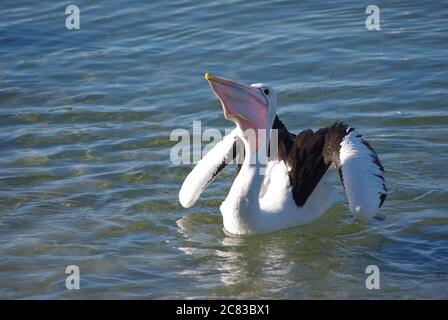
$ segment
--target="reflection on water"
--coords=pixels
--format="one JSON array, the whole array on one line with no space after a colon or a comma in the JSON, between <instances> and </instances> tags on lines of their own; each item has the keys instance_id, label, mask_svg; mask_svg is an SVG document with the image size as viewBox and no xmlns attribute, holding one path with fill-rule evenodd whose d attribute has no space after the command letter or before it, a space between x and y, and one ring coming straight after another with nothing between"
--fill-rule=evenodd
<instances>
[{"instance_id":1,"label":"reflection on water","mask_svg":"<svg viewBox=\"0 0 448 320\"><path fill-rule=\"evenodd\" d=\"M406 240L393 235L394 223L375 222L370 227L351 218L343 219L338 214L339 208L335 207L317 224L298 227L269 235L260 235L241 237L229 235L222 230L219 239L209 239L210 228L217 229L221 227L219 223L208 224L198 224L199 215L185 216L178 220L179 232L185 240L184 246L178 248L189 258L197 262L194 268L185 270L183 275L194 278L204 292L214 291L211 295L206 294L200 297L217 297L236 296L248 298L256 296L267 298L277 297L286 298L293 296L308 298L355 298L361 296L367 298L375 298L377 293L365 289L364 284L366 277L365 270L368 265L374 264L380 266L382 280L389 292L397 284L396 276L407 278L407 272L418 272L414 258L419 254L413 251L416 244L424 245L424 241L418 241L408 247L411 251L407 255L399 254ZM436 269L440 267L430 251L426 253L428 267ZM443 285L431 286L434 296L442 297L446 292ZM398 250L397 256L392 259L386 254L377 253L390 250ZM349 292L339 289L350 285L353 291ZM407 293L401 293L394 298L407 297ZM203 220L211 219L205 215L202 215Z\"/></svg>"}]
</instances>

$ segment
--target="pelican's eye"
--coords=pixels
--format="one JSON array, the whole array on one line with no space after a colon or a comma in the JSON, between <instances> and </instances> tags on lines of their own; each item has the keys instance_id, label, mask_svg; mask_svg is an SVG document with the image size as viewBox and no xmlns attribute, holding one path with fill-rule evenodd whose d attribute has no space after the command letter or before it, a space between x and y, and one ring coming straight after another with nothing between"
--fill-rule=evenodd
<instances>
[{"instance_id":1,"label":"pelican's eye","mask_svg":"<svg viewBox=\"0 0 448 320\"><path fill-rule=\"evenodd\" d=\"M263 91L265 95L269 95L270 92L269 89L265 88L267 89L263 89L265 90Z\"/></svg>"}]
</instances>

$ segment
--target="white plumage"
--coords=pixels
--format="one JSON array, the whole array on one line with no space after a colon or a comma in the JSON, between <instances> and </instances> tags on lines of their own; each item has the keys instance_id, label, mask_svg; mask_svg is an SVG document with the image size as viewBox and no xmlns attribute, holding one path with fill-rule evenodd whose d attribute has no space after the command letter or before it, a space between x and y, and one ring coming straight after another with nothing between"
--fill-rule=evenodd
<instances>
[{"instance_id":1,"label":"white plumage","mask_svg":"<svg viewBox=\"0 0 448 320\"><path fill-rule=\"evenodd\" d=\"M220 206L224 227L228 232L239 235L248 234L267 233L314 221L329 209L340 198L328 181L333 165L337 166L348 200L350 211L362 218L372 218L378 211L386 196L382 166L376 154L371 147L354 129L339 123L314 133L307 129L296 137L288 132L276 115L277 95L271 86L260 84L248 86L229 80L206 74L213 91L219 98L223 107L225 117L236 124L236 128L203 157L186 178L179 193L179 202L186 208L193 206L202 192L224 167L236 156L243 156L244 160L226 198ZM282 158L272 157L266 164L258 159L257 151L267 152L266 139L248 139L247 130L262 130L270 137L275 126L283 131ZM234 148L235 144L244 145L244 152L239 148Z\"/></svg>"},{"instance_id":2,"label":"white plumage","mask_svg":"<svg viewBox=\"0 0 448 320\"><path fill-rule=\"evenodd\" d=\"M368 219L373 217L379 210L381 201L380 194L384 192L383 185L383 180L380 178L383 174L379 166L372 161L375 156L372 150L367 147L359 134L355 131L351 131L348 135L346 135L341 143L340 156L343 181L350 209L353 213L362 218Z\"/></svg>"},{"instance_id":3,"label":"white plumage","mask_svg":"<svg viewBox=\"0 0 448 320\"><path fill-rule=\"evenodd\" d=\"M210 150L196 165L187 177L184 182L179 193L179 200L182 206L186 208L193 206L207 185L213 181L220 166L224 163L230 163L232 157L233 145L237 134L238 128L235 128L232 132L227 135Z\"/></svg>"}]
</instances>

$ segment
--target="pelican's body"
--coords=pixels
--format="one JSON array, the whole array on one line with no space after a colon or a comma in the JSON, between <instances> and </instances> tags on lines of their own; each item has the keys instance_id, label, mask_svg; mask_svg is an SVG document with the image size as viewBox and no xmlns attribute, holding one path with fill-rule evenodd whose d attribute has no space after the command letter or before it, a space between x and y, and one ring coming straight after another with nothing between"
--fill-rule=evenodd
<instances>
[{"instance_id":1,"label":"pelican's body","mask_svg":"<svg viewBox=\"0 0 448 320\"><path fill-rule=\"evenodd\" d=\"M203 157L185 180L179 195L180 202L185 207L192 206L206 187L228 163L236 157L244 159L227 197L220 207L223 218L224 228L230 233L239 235L248 234L267 233L310 222L318 218L330 208L339 198L332 185L327 182L332 168L337 168L347 194L350 210L357 215L364 218L371 218L376 214L386 196L382 166L376 154L368 143L352 128L339 122L330 127L321 129L315 132L308 129L296 136L290 133L279 119L276 113L277 96L271 87L262 84L244 85L207 74L206 78L223 105L225 117L236 123L236 128ZM271 142L274 132L278 137L277 141Z\"/></svg>"},{"instance_id":2,"label":"pelican's body","mask_svg":"<svg viewBox=\"0 0 448 320\"><path fill-rule=\"evenodd\" d=\"M308 200L303 207L298 207L294 200L288 174L288 169L283 161L270 161L267 166L268 172L266 176L261 176L250 188L247 194L239 191L249 187L246 181L249 181L248 175L260 176L254 170L241 168L240 174L237 176L227 197L220 207L223 218L224 227L228 232L239 235L246 234L255 234L272 232L294 226L309 223L318 218L324 213L338 200L338 196L335 192L333 187L326 182L326 178L322 179ZM258 203L251 201L256 198L258 190L258 183L264 192L260 195Z\"/></svg>"}]
</instances>

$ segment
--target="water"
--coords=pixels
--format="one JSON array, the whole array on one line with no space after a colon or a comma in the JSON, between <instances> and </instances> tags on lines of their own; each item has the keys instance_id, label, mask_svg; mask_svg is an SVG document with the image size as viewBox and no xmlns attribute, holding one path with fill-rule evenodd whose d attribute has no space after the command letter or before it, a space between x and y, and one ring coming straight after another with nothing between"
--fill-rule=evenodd
<instances>
[{"instance_id":1,"label":"water","mask_svg":"<svg viewBox=\"0 0 448 320\"><path fill-rule=\"evenodd\" d=\"M76 1L81 11L81 30L71 32L65 28L65 2L43 1L2 1L0 14L0 298L378 298L448 298L448 105L448 1L375 1L381 11L381 32L366 31L365 1L275 1L179 1L168 4L161 1ZM230 186L235 171L229 167L204 194L195 207L184 210L177 201L179 187L192 166L171 164L169 133L176 128L192 129L192 120L200 120L206 128L230 128L232 124L223 119L221 108L202 75L207 71L247 83L270 82L279 92L279 115L291 131L323 127L341 118L359 129L375 147L385 167L390 194L384 205L385 221L361 222L352 217L345 202L335 205L325 216L311 224L263 236L233 237L223 232L219 206ZM72 263L81 269L81 290L70 291L65 288L65 268ZM365 289L365 267L374 264L381 269L381 290Z\"/></svg>"}]
</instances>

